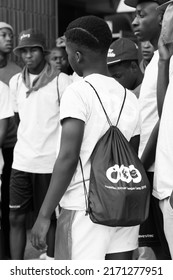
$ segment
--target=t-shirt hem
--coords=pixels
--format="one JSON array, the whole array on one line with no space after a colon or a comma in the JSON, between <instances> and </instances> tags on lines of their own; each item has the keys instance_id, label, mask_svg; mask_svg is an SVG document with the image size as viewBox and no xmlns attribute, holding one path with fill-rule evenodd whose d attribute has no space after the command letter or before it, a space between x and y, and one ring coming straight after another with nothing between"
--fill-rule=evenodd
<instances>
[{"instance_id":1,"label":"t-shirt hem","mask_svg":"<svg viewBox=\"0 0 173 280\"><path fill-rule=\"evenodd\" d=\"M162 195L159 195L158 192L157 192L153 190L152 195L159 200L162 200L170 196L171 195L171 191L170 190L170 194L166 193Z\"/></svg>"},{"instance_id":2,"label":"t-shirt hem","mask_svg":"<svg viewBox=\"0 0 173 280\"><path fill-rule=\"evenodd\" d=\"M38 168L34 167L36 168L30 168L26 167L13 164L12 167L14 169L21 171L30 173L45 174L51 174L53 171L53 167L51 168L46 168L42 169Z\"/></svg>"}]
</instances>

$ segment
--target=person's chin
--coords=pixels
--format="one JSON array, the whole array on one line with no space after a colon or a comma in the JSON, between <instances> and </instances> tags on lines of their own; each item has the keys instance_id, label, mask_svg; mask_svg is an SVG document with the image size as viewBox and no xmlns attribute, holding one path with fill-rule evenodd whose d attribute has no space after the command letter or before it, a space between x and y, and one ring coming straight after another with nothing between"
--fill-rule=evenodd
<instances>
[{"instance_id":1,"label":"person's chin","mask_svg":"<svg viewBox=\"0 0 173 280\"><path fill-rule=\"evenodd\" d=\"M6 47L4 51L6 53L11 53L13 48L10 46L8 47Z\"/></svg>"},{"instance_id":2,"label":"person's chin","mask_svg":"<svg viewBox=\"0 0 173 280\"><path fill-rule=\"evenodd\" d=\"M55 67L60 71L62 70L62 68L58 66Z\"/></svg>"}]
</instances>

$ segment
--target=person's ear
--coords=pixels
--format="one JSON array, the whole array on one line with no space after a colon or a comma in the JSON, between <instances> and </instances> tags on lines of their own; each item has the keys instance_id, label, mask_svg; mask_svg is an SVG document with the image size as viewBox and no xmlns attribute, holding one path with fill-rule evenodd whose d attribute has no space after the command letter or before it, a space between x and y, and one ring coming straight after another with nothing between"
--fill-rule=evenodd
<instances>
[{"instance_id":1,"label":"person's ear","mask_svg":"<svg viewBox=\"0 0 173 280\"><path fill-rule=\"evenodd\" d=\"M135 61L131 61L131 65L130 63L132 71L134 72L138 71L138 66L136 62Z\"/></svg>"},{"instance_id":2,"label":"person's ear","mask_svg":"<svg viewBox=\"0 0 173 280\"><path fill-rule=\"evenodd\" d=\"M75 54L76 62L79 63L80 63L82 59L82 53L78 51L77 50Z\"/></svg>"}]
</instances>

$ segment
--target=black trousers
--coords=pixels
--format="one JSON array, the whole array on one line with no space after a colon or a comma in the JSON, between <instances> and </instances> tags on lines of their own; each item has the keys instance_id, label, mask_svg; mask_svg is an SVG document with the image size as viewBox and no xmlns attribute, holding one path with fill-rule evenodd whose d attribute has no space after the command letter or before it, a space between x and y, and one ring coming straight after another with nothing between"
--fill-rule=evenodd
<instances>
[{"instance_id":1,"label":"black trousers","mask_svg":"<svg viewBox=\"0 0 173 280\"><path fill-rule=\"evenodd\" d=\"M2 255L3 259L9 259L10 257L10 248L9 235L10 231L9 216L9 188L10 182L11 168L13 160L13 148L3 148L2 151L3 156L4 160L4 165L2 177L1 195L2 199L1 208L2 214L1 227L2 231L1 233L3 241L3 250Z\"/></svg>"},{"instance_id":2,"label":"black trousers","mask_svg":"<svg viewBox=\"0 0 173 280\"><path fill-rule=\"evenodd\" d=\"M152 172L147 172L147 175L150 182L151 188L151 197L149 215L148 219L140 226L139 237L139 246L141 247L146 246L151 247L156 255L157 258L158 256L157 252L159 247L161 248L158 250L162 252L161 258L164 260L171 260L171 258L167 241L164 233L163 224L163 216L161 210L159 206L159 200L152 196L153 181L154 173Z\"/></svg>"}]
</instances>

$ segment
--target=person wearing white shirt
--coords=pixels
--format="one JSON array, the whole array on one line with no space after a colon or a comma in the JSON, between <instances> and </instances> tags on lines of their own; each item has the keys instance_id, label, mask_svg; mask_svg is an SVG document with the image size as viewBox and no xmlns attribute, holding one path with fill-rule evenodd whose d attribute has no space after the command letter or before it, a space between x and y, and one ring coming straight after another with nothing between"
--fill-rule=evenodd
<instances>
[{"instance_id":1,"label":"person wearing white shirt","mask_svg":"<svg viewBox=\"0 0 173 280\"><path fill-rule=\"evenodd\" d=\"M141 159L147 172L148 177L151 185L151 192L152 194L154 170L154 166L156 146L147 154L146 152L146 148L151 135L152 131L159 119L157 108L157 84L158 62L159 57L158 52L158 42L161 30L163 13L158 9L161 4L167 0L125 0L125 4L130 6L136 8L136 14L132 24L135 36L142 42L149 41L154 48L154 54L151 60L145 70L143 81L141 87L139 98L141 118L141 129L139 151L139 156ZM162 215L157 201L156 201L154 196L151 196L151 205L149 217L141 226L140 231L139 241L141 253L141 259L150 259L150 248L152 248L155 254L157 259L170 259L170 254L167 242L163 231L162 220Z\"/></svg>"},{"instance_id":2,"label":"person wearing white shirt","mask_svg":"<svg viewBox=\"0 0 173 280\"><path fill-rule=\"evenodd\" d=\"M25 223L27 213L33 209L36 218L48 188L56 157L56 153L58 142L60 124L59 119L60 101L64 90L71 82L69 76L64 73L60 73L57 69L47 62L45 57L47 52L44 35L37 30L33 29L29 29L21 32L19 36L19 45L14 49L14 53L22 58L25 66L20 74L16 74L10 81L10 88L13 99L14 110L19 119L19 123L17 135L17 142L14 149L14 157L12 167L12 171L10 183L10 227L11 225L10 235L11 255L12 259L23 259L25 250L26 240L26 227ZM51 222L51 226L47 236L48 244L47 253L48 257L54 258L54 235L56 224L56 217L54 213Z\"/></svg>"},{"instance_id":3,"label":"person wearing white shirt","mask_svg":"<svg viewBox=\"0 0 173 280\"><path fill-rule=\"evenodd\" d=\"M92 222L86 212L85 196L84 191L81 169L79 162L79 155L81 159L87 188L88 191L91 165L90 157L98 140L102 137L109 127L107 120L96 95L92 88L86 81L90 82L94 87L98 93L111 120L115 125L119 114L125 91L124 87L109 75L107 63L107 54L112 38L110 30L106 22L98 17L92 16L85 16L77 19L70 23L65 33L66 39L66 48L68 55L69 62L75 72L80 76L84 78L72 83L66 90L63 95L60 108L60 116L62 127L60 150L54 168L49 189L39 213L37 220L32 230L31 241L34 247L42 250L45 246L45 239L50 223L50 218L54 210L59 203L62 208L59 216L57 220L57 224L55 248L55 259L60 260L66 259L79 260L129 259L131 259L133 250L137 248L138 244L138 239L139 225L132 227L110 227L96 224ZM139 114L138 101L135 95L127 89L127 96L119 123L119 128L128 140L139 135Z\"/></svg>"}]
</instances>

